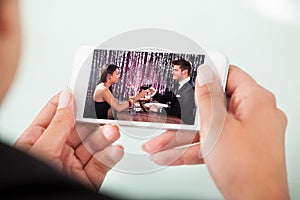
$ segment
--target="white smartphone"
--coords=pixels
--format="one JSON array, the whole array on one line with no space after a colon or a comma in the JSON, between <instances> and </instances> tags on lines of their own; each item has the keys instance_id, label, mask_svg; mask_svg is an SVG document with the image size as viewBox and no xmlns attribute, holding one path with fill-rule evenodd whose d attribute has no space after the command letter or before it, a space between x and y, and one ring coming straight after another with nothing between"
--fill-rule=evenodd
<instances>
[{"instance_id":1,"label":"white smartphone","mask_svg":"<svg viewBox=\"0 0 300 200\"><path fill-rule=\"evenodd\" d=\"M197 68L205 64L212 65L219 75L223 89L225 90L229 65L228 59L222 52L214 51L198 52L197 54L193 54L145 50L98 49L93 46L82 46L75 52L73 64L73 71L70 80L69 86L72 90L76 100L76 120L80 122L96 123L101 124L117 124L121 126L148 128L186 130L200 130L199 118L199 114L196 110L190 113L193 123L187 123L177 115L170 115L166 112L155 113L148 109L153 104L162 109L168 109L172 107L169 102L160 102L150 97L151 103L147 98L141 99L144 101L135 102L130 108L120 112L114 112L113 118L97 118L95 102L93 96L96 87L99 81L99 72L105 64L113 64L119 67L120 75L120 79L113 86L112 93L119 102L127 101L130 95L128 91L133 90L135 95L139 93L140 89L143 84L149 84L160 93L165 94L171 91L175 83L172 72L173 68L171 61L181 59L188 61L191 65L190 81L193 82L196 77ZM181 105L181 113L188 109L185 105ZM177 93L176 98L185 98Z\"/></svg>"}]
</instances>

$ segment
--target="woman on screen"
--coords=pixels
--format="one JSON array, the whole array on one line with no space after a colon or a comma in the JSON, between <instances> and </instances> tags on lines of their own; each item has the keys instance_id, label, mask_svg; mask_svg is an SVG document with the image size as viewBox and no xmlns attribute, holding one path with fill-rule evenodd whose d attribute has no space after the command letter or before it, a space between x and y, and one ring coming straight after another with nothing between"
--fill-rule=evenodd
<instances>
[{"instance_id":1,"label":"woman on screen","mask_svg":"<svg viewBox=\"0 0 300 200\"><path fill-rule=\"evenodd\" d=\"M112 91L112 86L113 84L118 82L120 76L119 73L119 67L113 64L105 64L101 69L99 75L100 79L98 83L94 92L94 96L93 96L95 103L95 107L96 115L98 119L113 119L113 109L119 112L124 110L130 106L130 102L128 101L121 103L119 103L117 99L113 96Z\"/></svg>"}]
</instances>

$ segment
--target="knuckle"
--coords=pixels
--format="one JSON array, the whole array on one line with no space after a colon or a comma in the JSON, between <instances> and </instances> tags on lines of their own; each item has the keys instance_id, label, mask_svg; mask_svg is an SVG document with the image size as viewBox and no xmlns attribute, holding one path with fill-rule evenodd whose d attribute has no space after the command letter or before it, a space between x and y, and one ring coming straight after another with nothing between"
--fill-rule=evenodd
<instances>
[{"instance_id":1,"label":"knuckle","mask_svg":"<svg viewBox=\"0 0 300 200\"><path fill-rule=\"evenodd\" d=\"M288 119L286 114L280 109L278 109L279 114L280 118L280 119L282 122L285 129L288 123Z\"/></svg>"},{"instance_id":2,"label":"knuckle","mask_svg":"<svg viewBox=\"0 0 300 200\"><path fill-rule=\"evenodd\" d=\"M208 89L204 89L204 87L202 91L198 91L198 89L196 92L197 96L196 94L196 99L195 99L196 101L203 100L210 100L212 95L212 94Z\"/></svg>"},{"instance_id":3,"label":"knuckle","mask_svg":"<svg viewBox=\"0 0 300 200\"><path fill-rule=\"evenodd\" d=\"M58 124L63 124L66 129L68 130L72 130L75 126L75 120L74 122L73 118L69 118L69 116L64 114L65 113L57 113L55 117L53 118L52 123L57 125Z\"/></svg>"},{"instance_id":4,"label":"knuckle","mask_svg":"<svg viewBox=\"0 0 300 200\"><path fill-rule=\"evenodd\" d=\"M75 127L75 121L74 120L70 120L67 124L69 130L73 130Z\"/></svg>"},{"instance_id":5,"label":"knuckle","mask_svg":"<svg viewBox=\"0 0 300 200\"><path fill-rule=\"evenodd\" d=\"M61 113L57 113L53 119L53 123L62 123L65 119L65 118Z\"/></svg>"},{"instance_id":6,"label":"knuckle","mask_svg":"<svg viewBox=\"0 0 300 200\"><path fill-rule=\"evenodd\" d=\"M271 92L267 90L266 91L266 97L270 103L273 103L271 104L276 105L276 99L275 95Z\"/></svg>"},{"instance_id":7,"label":"knuckle","mask_svg":"<svg viewBox=\"0 0 300 200\"><path fill-rule=\"evenodd\" d=\"M254 89L253 94L255 94L256 98L260 99L263 104L260 105L262 106L266 106L266 105L274 107L276 107L276 97L273 93L266 89L259 86L259 87L252 88Z\"/></svg>"}]
</instances>

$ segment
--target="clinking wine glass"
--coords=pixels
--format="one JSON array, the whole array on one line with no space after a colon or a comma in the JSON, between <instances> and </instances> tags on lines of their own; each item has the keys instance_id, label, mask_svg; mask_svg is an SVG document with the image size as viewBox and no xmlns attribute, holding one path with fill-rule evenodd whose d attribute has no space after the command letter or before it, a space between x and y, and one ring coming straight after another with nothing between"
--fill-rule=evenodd
<instances>
[{"instance_id":1,"label":"clinking wine glass","mask_svg":"<svg viewBox=\"0 0 300 200\"><path fill-rule=\"evenodd\" d=\"M130 96L129 99L130 104L129 109L130 116L131 115L135 115L136 113L135 103L134 99L135 97L134 96Z\"/></svg>"},{"instance_id":2,"label":"clinking wine glass","mask_svg":"<svg viewBox=\"0 0 300 200\"><path fill-rule=\"evenodd\" d=\"M143 81L142 82L141 88L142 90L146 90L150 88L152 86L152 82L150 78L144 77Z\"/></svg>"},{"instance_id":3,"label":"clinking wine glass","mask_svg":"<svg viewBox=\"0 0 300 200\"><path fill-rule=\"evenodd\" d=\"M133 87L130 87L129 92L129 112L131 115L135 115L136 114L135 103L135 92Z\"/></svg>"},{"instance_id":4,"label":"clinking wine glass","mask_svg":"<svg viewBox=\"0 0 300 200\"><path fill-rule=\"evenodd\" d=\"M141 89L145 90L149 89L152 85L151 83L146 83L142 85L141 88Z\"/></svg>"},{"instance_id":5,"label":"clinking wine glass","mask_svg":"<svg viewBox=\"0 0 300 200\"><path fill-rule=\"evenodd\" d=\"M145 80L141 87L142 90L147 90L151 87L152 87L152 82L151 84L150 80L146 80L146 82ZM145 103L149 103L151 99L151 96L148 91L147 91L146 96L145 94L144 101Z\"/></svg>"}]
</instances>

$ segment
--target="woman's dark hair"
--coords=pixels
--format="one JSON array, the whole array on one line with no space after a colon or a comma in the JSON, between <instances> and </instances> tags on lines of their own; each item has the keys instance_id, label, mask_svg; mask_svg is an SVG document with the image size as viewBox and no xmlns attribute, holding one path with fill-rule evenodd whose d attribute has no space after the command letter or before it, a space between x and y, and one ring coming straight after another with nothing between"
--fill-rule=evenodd
<instances>
[{"instance_id":1,"label":"woman's dark hair","mask_svg":"<svg viewBox=\"0 0 300 200\"><path fill-rule=\"evenodd\" d=\"M107 80L107 75L110 74L112 75L115 70L118 69L119 69L119 67L113 64L106 64L102 67L101 67L99 75L100 78L98 84L101 83L105 83ZM112 90L111 86L109 89L112 91Z\"/></svg>"}]
</instances>

